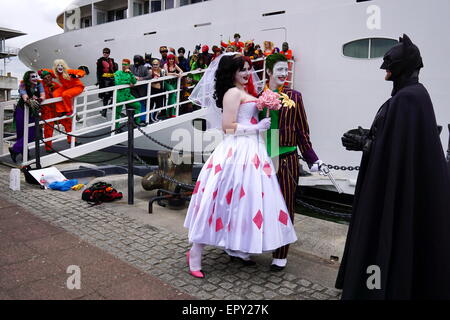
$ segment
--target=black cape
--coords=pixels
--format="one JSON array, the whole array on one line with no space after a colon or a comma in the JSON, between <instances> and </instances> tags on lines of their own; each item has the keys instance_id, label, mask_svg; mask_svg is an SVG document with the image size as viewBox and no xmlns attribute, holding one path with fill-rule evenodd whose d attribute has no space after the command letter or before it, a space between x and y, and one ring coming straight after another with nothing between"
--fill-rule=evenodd
<instances>
[{"instance_id":1,"label":"black cape","mask_svg":"<svg viewBox=\"0 0 450 320\"><path fill-rule=\"evenodd\" d=\"M336 282L336 288L343 289L342 299L450 299L450 180L442 146L439 138L435 116L431 100L425 87L416 78L404 83L380 109L370 130L375 136L370 151L363 154L355 194L352 218L350 224L343 258ZM368 290L367 281L374 272L366 269L372 265L380 266L381 275L381 289Z\"/></svg>"}]
</instances>

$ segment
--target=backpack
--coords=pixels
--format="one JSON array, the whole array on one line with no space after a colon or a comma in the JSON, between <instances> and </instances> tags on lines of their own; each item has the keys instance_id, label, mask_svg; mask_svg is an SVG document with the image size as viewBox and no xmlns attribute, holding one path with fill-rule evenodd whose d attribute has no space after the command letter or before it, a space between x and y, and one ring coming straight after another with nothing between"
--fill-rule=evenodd
<instances>
[{"instance_id":1,"label":"backpack","mask_svg":"<svg viewBox=\"0 0 450 320\"><path fill-rule=\"evenodd\" d=\"M103 202L110 202L116 199L122 199L123 195L122 192L118 192L117 190L113 188L111 184L104 182L97 182L82 192L82 199L93 205L101 204Z\"/></svg>"}]
</instances>

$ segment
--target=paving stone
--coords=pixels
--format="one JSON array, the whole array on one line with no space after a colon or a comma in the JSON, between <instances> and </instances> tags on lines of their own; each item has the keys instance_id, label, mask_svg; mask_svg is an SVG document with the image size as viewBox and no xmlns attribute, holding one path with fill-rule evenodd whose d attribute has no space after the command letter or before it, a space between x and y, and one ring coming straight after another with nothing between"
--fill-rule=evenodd
<instances>
[{"instance_id":1,"label":"paving stone","mask_svg":"<svg viewBox=\"0 0 450 320\"><path fill-rule=\"evenodd\" d=\"M297 279L297 277L291 274L287 273L282 277L286 280L291 282Z\"/></svg>"},{"instance_id":2,"label":"paving stone","mask_svg":"<svg viewBox=\"0 0 450 320\"><path fill-rule=\"evenodd\" d=\"M318 300L328 300L329 298L328 296L318 292L316 292L314 293L310 296Z\"/></svg>"},{"instance_id":3,"label":"paving stone","mask_svg":"<svg viewBox=\"0 0 450 320\"><path fill-rule=\"evenodd\" d=\"M270 282L266 283L263 285L268 288L274 290L278 290L276 289L280 288L280 285L275 284Z\"/></svg>"},{"instance_id":4,"label":"paving stone","mask_svg":"<svg viewBox=\"0 0 450 320\"><path fill-rule=\"evenodd\" d=\"M303 279L300 279L297 283L302 286L304 287L308 287L311 286L311 282L307 280Z\"/></svg>"},{"instance_id":5,"label":"paving stone","mask_svg":"<svg viewBox=\"0 0 450 320\"><path fill-rule=\"evenodd\" d=\"M256 293L260 293L264 291L264 288L260 286L256 285L254 285L250 287L250 289L251 291Z\"/></svg>"},{"instance_id":6,"label":"paving stone","mask_svg":"<svg viewBox=\"0 0 450 320\"><path fill-rule=\"evenodd\" d=\"M297 284L287 281L283 281L281 284L282 286L292 290L296 288L297 286Z\"/></svg>"},{"instance_id":7,"label":"paving stone","mask_svg":"<svg viewBox=\"0 0 450 320\"><path fill-rule=\"evenodd\" d=\"M233 288L234 285L232 283L226 282L222 282L224 283L219 283L219 286L224 289L226 290L230 290L229 289Z\"/></svg>"},{"instance_id":8,"label":"paving stone","mask_svg":"<svg viewBox=\"0 0 450 320\"><path fill-rule=\"evenodd\" d=\"M290 295L294 293L292 290L291 290L283 287L279 289L279 292L283 295Z\"/></svg>"},{"instance_id":9,"label":"paving stone","mask_svg":"<svg viewBox=\"0 0 450 320\"><path fill-rule=\"evenodd\" d=\"M253 293L249 293L245 295L246 298L250 300L261 300L263 297L260 295Z\"/></svg>"},{"instance_id":10,"label":"paving stone","mask_svg":"<svg viewBox=\"0 0 450 320\"><path fill-rule=\"evenodd\" d=\"M212 294L216 297L220 299L223 299L230 294L229 293L227 290L222 289L218 289L210 293Z\"/></svg>"},{"instance_id":11,"label":"paving stone","mask_svg":"<svg viewBox=\"0 0 450 320\"><path fill-rule=\"evenodd\" d=\"M265 290L263 293L263 295L265 299L269 299L269 300L273 299L278 296L278 294L272 291Z\"/></svg>"},{"instance_id":12,"label":"paving stone","mask_svg":"<svg viewBox=\"0 0 450 320\"><path fill-rule=\"evenodd\" d=\"M312 284L314 285L310 288L316 291L322 291L326 288L318 284Z\"/></svg>"},{"instance_id":13,"label":"paving stone","mask_svg":"<svg viewBox=\"0 0 450 320\"><path fill-rule=\"evenodd\" d=\"M282 278L280 278L276 276L272 276L267 279L267 280L274 283L278 284L282 282Z\"/></svg>"},{"instance_id":14,"label":"paving stone","mask_svg":"<svg viewBox=\"0 0 450 320\"><path fill-rule=\"evenodd\" d=\"M330 288L329 288L325 290L324 293L332 297L337 297L341 295L341 291L336 289Z\"/></svg>"}]
</instances>

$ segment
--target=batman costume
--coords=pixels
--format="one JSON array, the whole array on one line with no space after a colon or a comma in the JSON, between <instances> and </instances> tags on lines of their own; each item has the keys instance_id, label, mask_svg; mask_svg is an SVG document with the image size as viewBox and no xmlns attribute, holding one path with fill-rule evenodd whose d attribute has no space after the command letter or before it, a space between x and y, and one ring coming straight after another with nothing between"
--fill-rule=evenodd
<instances>
[{"instance_id":1,"label":"batman costume","mask_svg":"<svg viewBox=\"0 0 450 320\"><path fill-rule=\"evenodd\" d=\"M393 81L392 97L381 106L369 131L361 128L349 131L342 137L343 145L349 150L363 151L359 174L355 192L352 218L350 224L343 258L336 282L336 288L342 289L342 299L398 299L402 300L417 299L450 299L450 182L431 99L426 89L418 80L419 71L423 66L419 49L404 34L399 43L386 53L381 69L387 70L386 80Z\"/></svg>"}]
</instances>

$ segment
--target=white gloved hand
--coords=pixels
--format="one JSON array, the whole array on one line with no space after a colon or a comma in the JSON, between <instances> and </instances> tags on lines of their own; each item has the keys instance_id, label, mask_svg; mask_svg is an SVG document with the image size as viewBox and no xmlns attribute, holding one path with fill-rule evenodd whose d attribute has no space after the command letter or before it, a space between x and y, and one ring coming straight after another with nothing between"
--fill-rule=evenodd
<instances>
[{"instance_id":1,"label":"white gloved hand","mask_svg":"<svg viewBox=\"0 0 450 320\"><path fill-rule=\"evenodd\" d=\"M310 168L310 172L319 172L321 169L321 167L323 163L321 160L317 160Z\"/></svg>"},{"instance_id":2,"label":"white gloved hand","mask_svg":"<svg viewBox=\"0 0 450 320\"><path fill-rule=\"evenodd\" d=\"M270 128L271 122L271 118L264 118L256 124L254 125L247 125L238 123L237 126L235 134L244 134L255 133L268 130Z\"/></svg>"},{"instance_id":3,"label":"white gloved hand","mask_svg":"<svg viewBox=\"0 0 450 320\"><path fill-rule=\"evenodd\" d=\"M271 123L271 118L269 117L267 117L258 122L258 124L256 124L256 127L261 131L265 131L269 129L270 129Z\"/></svg>"}]
</instances>

